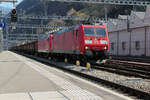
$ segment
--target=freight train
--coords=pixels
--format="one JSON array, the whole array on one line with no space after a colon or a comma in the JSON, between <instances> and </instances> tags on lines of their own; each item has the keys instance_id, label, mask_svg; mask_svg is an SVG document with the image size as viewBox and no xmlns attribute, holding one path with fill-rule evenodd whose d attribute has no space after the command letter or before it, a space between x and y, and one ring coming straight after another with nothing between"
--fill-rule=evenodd
<instances>
[{"instance_id":1,"label":"freight train","mask_svg":"<svg viewBox=\"0 0 150 100\"><path fill-rule=\"evenodd\" d=\"M31 54L33 55L47 57L51 59L67 59L83 61L92 61L96 62L98 61L100 62L107 58L109 56L108 52L109 48L109 42L108 33L107 29L105 25L98 25L100 26L92 25L86 25L80 24L82 25L76 25L76 26L63 29L56 32L49 33L48 35L43 37L37 41L32 42L23 44L18 46L12 47L11 50Z\"/></svg>"}]
</instances>

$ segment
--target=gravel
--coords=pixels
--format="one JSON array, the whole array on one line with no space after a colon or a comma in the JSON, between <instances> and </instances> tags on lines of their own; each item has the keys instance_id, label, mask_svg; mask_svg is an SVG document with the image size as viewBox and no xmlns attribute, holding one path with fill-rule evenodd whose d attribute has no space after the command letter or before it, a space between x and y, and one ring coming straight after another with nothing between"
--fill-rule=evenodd
<instances>
[{"instance_id":1,"label":"gravel","mask_svg":"<svg viewBox=\"0 0 150 100\"><path fill-rule=\"evenodd\" d=\"M68 64L61 62L57 62L57 64L55 63L53 63L60 66L60 67L64 66L63 67L71 68L73 70L77 71L90 75L97 77L101 79L102 79L116 83L122 85L132 88L143 91L149 93L150 93L150 80L140 78L130 77L125 76L112 73L99 70L93 69L90 71L86 71L88 70L84 67L78 66L72 64Z\"/></svg>"}]
</instances>

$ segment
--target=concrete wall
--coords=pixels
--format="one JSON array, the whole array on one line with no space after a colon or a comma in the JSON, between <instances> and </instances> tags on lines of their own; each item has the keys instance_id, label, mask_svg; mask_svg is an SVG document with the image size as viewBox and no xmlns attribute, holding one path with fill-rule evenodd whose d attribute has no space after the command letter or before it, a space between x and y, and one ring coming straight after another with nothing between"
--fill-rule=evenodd
<instances>
[{"instance_id":1,"label":"concrete wall","mask_svg":"<svg viewBox=\"0 0 150 100\"><path fill-rule=\"evenodd\" d=\"M110 53L114 55L117 55L118 49L117 40L118 42L117 38L117 34L119 33L115 32L112 32L114 33L109 33L110 47ZM112 50L111 46L113 42L114 44L114 50Z\"/></svg>"},{"instance_id":2,"label":"concrete wall","mask_svg":"<svg viewBox=\"0 0 150 100\"><path fill-rule=\"evenodd\" d=\"M131 33L131 54L134 56L140 56L145 55L145 28L135 28L137 29L133 29ZM139 41L140 47L139 49L136 49L136 41Z\"/></svg>"},{"instance_id":3,"label":"concrete wall","mask_svg":"<svg viewBox=\"0 0 150 100\"><path fill-rule=\"evenodd\" d=\"M130 43L129 44L130 38L130 32L127 32L126 30L124 31L120 31L119 34L119 55L129 55L129 51ZM124 41L125 45L125 47L123 50L122 45Z\"/></svg>"},{"instance_id":4,"label":"concrete wall","mask_svg":"<svg viewBox=\"0 0 150 100\"><path fill-rule=\"evenodd\" d=\"M114 32L110 32L109 34L110 46L110 53L113 55L128 56L126 55L137 56L150 56L150 27L142 27L140 28L135 28L130 30L132 31L128 32L126 31L128 30L122 30ZM139 49L137 49L136 44L136 42L139 42ZM114 50L112 50L112 46L111 48L112 42L114 45ZM123 49L123 41L125 44L125 49Z\"/></svg>"}]
</instances>

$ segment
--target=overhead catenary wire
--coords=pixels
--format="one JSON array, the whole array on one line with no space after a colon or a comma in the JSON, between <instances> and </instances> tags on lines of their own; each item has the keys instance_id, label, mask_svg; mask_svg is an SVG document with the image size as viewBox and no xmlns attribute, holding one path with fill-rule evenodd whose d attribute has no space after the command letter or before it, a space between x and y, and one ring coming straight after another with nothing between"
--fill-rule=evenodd
<instances>
[{"instance_id":1,"label":"overhead catenary wire","mask_svg":"<svg viewBox=\"0 0 150 100\"><path fill-rule=\"evenodd\" d=\"M146 6L150 5L150 1L146 1L132 0L46 0L49 1L53 1L57 2L55 1L60 2L67 2L82 3L87 3L100 4L111 5L109 4L114 5L133 5L142 6Z\"/></svg>"}]
</instances>

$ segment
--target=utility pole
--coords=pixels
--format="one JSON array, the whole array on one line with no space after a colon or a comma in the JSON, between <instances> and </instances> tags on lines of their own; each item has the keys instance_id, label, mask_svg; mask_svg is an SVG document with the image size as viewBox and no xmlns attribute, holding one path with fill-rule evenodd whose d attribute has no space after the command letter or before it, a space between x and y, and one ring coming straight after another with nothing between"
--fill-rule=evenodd
<instances>
[{"instance_id":1,"label":"utility pole","mask_svg":"<svg viewBox=\"0 0 150 100\"><path fill-rule=\"evenodd\" d=\"M106 5L104 6L105 10L105 20L107 23L108 17L107 12L108 14L107 10L107 6Z\"/></svg>"},{"instance_id":2,"label":"utility pole","mask_svg":"<svg viewBox=\"0 0 150 100\"><path fill-rule=\"evenodd\" d=\"M125 11L127 15L127 32L130 32L130 24L129 13L128 15L129 11L127 10L125 10Z\"/></svg>"},{"instance_id":3,"label":"utility pole","mask_svg":"<svg viewBox=\"0 0 150 100\"><path fill-rule=\"evenodd\" d=\"M47 0L43 1L44 5L44 16L47 16L47 12L48 6L47 5L47 1L45 1Z\"/></svg>"}]
</instances>

